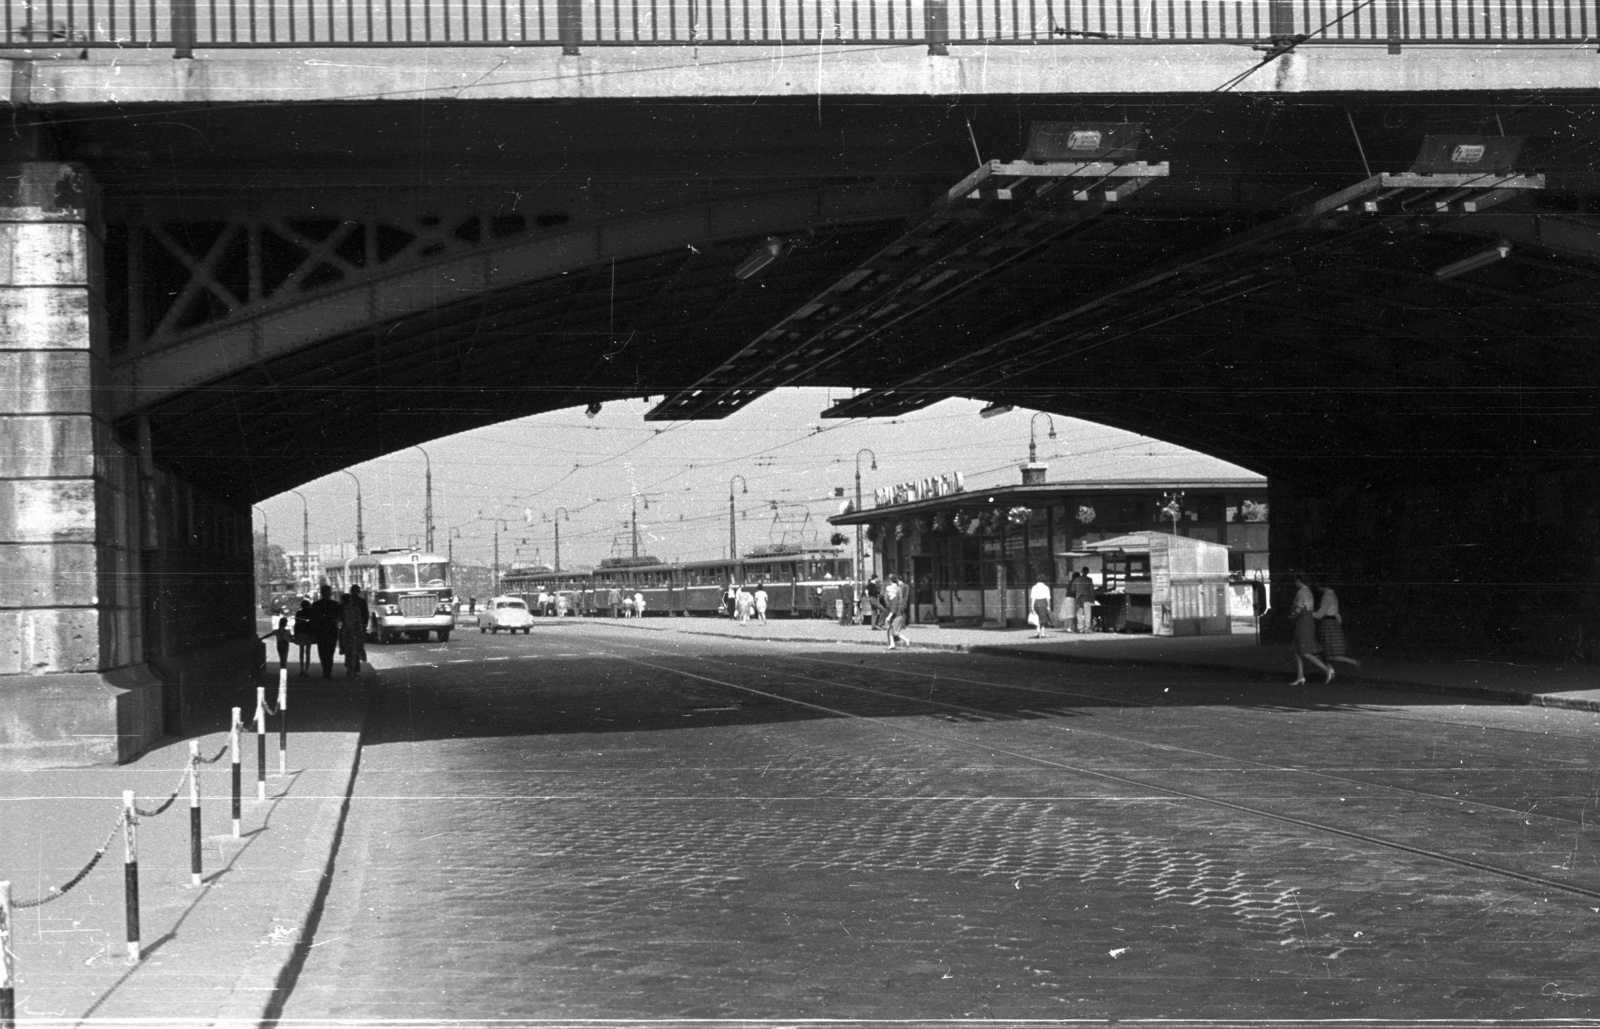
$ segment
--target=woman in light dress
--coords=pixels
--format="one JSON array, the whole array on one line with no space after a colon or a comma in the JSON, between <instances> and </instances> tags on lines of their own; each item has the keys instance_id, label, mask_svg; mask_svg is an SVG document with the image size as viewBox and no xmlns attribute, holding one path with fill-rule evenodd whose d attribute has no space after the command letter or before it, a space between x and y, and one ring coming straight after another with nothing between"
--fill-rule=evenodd
<instances>
[{"instance_id":1,"label":"woman in light dress","mask_svg":"<svg viewBox=\"0 0 1600 1029\"><path fill-rule=\"evenodd\" d=\"M755 613L758 621L764 626L767 622L767 611L769 598L764 583L758 585L753 597Z\"/></svg>"}]
</instances>

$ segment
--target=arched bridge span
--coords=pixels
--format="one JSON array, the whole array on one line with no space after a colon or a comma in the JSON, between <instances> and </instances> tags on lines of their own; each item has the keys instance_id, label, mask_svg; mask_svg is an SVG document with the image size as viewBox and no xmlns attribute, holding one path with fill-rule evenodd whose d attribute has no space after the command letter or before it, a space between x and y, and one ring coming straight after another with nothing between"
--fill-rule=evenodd
<instances>
[{"instance_id":1,"label":"arched bridge span","mask_svg":"<svg viewBox=\"0 0 1600 1029\"><path fill-rule=\"evenodd\" d=\"M1274 561L1338 578L1368 640L1499 646L1581 657L1600 625L1600 494L1597 490L1597 188L1585 149L1600 124L1594 97L1460 96L1433 103L1421 98L1132 102L1117 98L871 108L804 104L694 109L501 107L297 113L165 111L147 123L60 132L94 161L20 165L5 203L11 279L0 302L26 403L12 416L7 487L36 518L13 520L4 608L15 627L10 676L87 676L139 741L171 716L154 693L106 681L147 665L163 672L248 636L249 502L380 453L515 416L625 396L661 396L661 418L708 417L782 384L859 388L836 414L871 417L957 394L1080 416L1153 434L1236 461L1271 477ZM974 175L974 154L1028 157L1029 124L1145 125L1137 154L1106 149L1044 190L1035 172ZM1450 182L1410 180L1429 135L1512 156ZM32 754L83 736L84 707L28 693L55 737L15 744ZM329 156L354 139L375 157L355 170Z\"/></svg>"}]
</instances>

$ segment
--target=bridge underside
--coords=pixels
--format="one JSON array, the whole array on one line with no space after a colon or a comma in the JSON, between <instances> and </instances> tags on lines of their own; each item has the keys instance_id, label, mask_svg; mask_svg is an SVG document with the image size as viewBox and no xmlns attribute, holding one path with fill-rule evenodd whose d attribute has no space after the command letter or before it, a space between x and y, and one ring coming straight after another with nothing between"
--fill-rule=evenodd
<instances>
[{"instance_id":1,"label":"bridge underside","mask_svg":"<svg viewBox=\"0 0 1600 1029\"><path fill-rule=\"evenodd\" d=\"M95 280L93 411L107 447L140 459L139 488L193 489L236 534L248 535L248 504L337 469L419 442L520 416L625 397L663 397L662 418L716 413L695 397L750 397L785 384L860 388L835 414L873 417L956 394L1072 415L1147 433L1235 461L1272 477L1274 561L1339 580L1358 636L1369 642L1511 648L1578 657L1600 625L1600 489L1596 411L1600 193L1588 157L1600 118L1595 94L1461 95L1169 96L700 104L405 104L238 108L135 107L112 119L66 109L44 118L31 157L76 160L99 187L104 269ZM950 286L842 330L774 332L817 317L817 301L863 280L982 158L1020 157L1033 121L1143 123L1142 160L1167 166L1138 189L1036 210L990 197L986 246L940 256ZM1543 179L1473 207L1457 195L1376 195L1376 210L1325 203L1378 174L1406 172L1428 134L1523 136L1514 171ZM208 557L155 560L178 515L147 512L125 549L175 576ZM128 598L142 612L143 648L183 649L185 613ZM242 636L249 587L207 601L230 611L224 636ZM36 601L52 610L103 604L91 592ZM104 653L79 666L115 667Z\"/></svg>"}]
</instances>

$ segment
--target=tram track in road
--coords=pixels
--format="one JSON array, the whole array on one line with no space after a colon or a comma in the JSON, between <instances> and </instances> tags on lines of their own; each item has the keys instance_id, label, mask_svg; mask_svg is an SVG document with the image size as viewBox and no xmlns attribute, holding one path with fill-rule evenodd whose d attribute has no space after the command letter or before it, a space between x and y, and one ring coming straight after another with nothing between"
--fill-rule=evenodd
<instances>
[{"instance_id":1,"label":"tram track in road","mask_svg":"<svg viewBox=\"0 0 1600 1029\"><path fill-rule=\"evenodd\" d=\"M1521 817L1528 816L1582 826L1588 824L1584 819L1502 805L1484 800L1474 800L1304 767L1259 761L1250 758L1170 744L1080 726L1048 725L1054 731L1080 734L1161 751L1253 765L1264 770L1313 777L1340 784L1376 789L1456 805L1470 804L1476 810L1496 811ZM1091 693L953 676L941 671L936 677L940 682L1039 694L1047 697L1089 700L1118 706L1168 711L1178 705L1146 702ZM1462 725L1412 717L1386 718L1380 713L1359 709L1340 709L1343 713L1371 717L1399 723L1433 726L1447 730L1468 729L1529 735L1547 739L1551 736L1586 743L1592 742L1588 737L1482 725ZM967 711L992 718L1008 716L984 709L863 686L850 686L890 698ZM790 658L854 671L860 665L796 653ZM891 666L875 666L875 671L915 678L926 678L926 674ZM1034 717L1015 720L1032 722L1035 717L1048 717L1048 712L1035 712L1020 708L1017 713ZM725 658L705 658L736 667L746 668ZM850 685L828 680L812 680L831 685Z\"/></svg>"},{"instance_id":2,"label":"tram track in road","mask_svg":"<svg viewBox=\"0 0 1600 1029\"><path fill-rule=\"evenodd\" d=\"M1097 780L1181 799L1425 859L1600 902L1600 891L1541 875L1232 800L1090 768L1057 759L896 721L892 729L944 745L953 745L1003 756ZM643 652L657 661L617 653L616 658L652 670L833 716L888 726L888 719L760 689L729 680L659 662L660 658L678 656L667 649L608 638L605 644L627 651ZM924 705L931 710L959 710L993 721L1008 721L1037 726L1037 719L876 689L871 687L699 655L696 662L747 671L758 671L804 683ZM1251 763L1262 769L1321 776L1330 780L1373 785L1313 771L1185 748L1174 748L1113 734L1059 726L1055 729L1089 733L1126 743L1171 749L1224 761ZM1385 788L1429 800L1459 803L1459 799L1398 787ZM1521 816L1529 812L1500 807L1494 809ZM1543 818L1573 822L1555 815L1539 815ZM1475 807L1492 807L1473 801Z\"/></svg>"}]
</instances>

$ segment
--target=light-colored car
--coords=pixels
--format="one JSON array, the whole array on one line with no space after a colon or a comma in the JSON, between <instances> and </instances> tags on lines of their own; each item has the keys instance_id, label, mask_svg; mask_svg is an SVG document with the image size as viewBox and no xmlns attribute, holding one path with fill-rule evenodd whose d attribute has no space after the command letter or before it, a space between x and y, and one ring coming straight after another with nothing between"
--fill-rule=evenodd
<instances>
[{"instance_id":1,"label":"light-colored car","mask_svg":"<svg viewBox=\"0 0 1600 1029\"><path fill-rule=\"evenodd\" d=\"M525 634L531 632L532 616L524 601L520 597L503 596L493 598L481 607L477 616L480 633L505 631L514 632L520 630Z\"/></svg>"}]
</instances>

